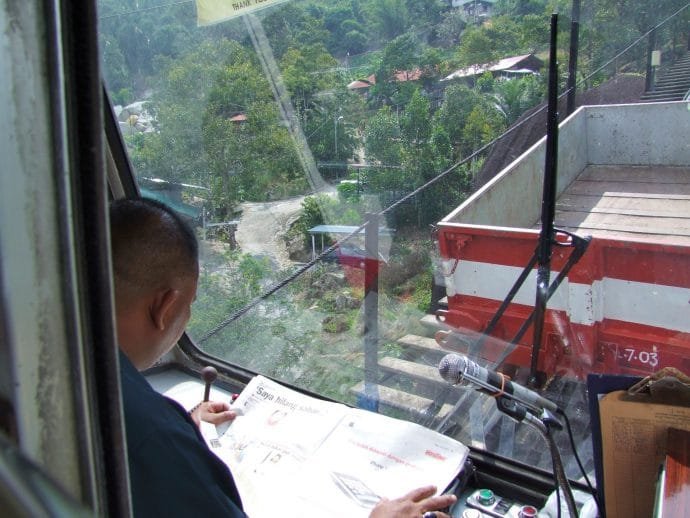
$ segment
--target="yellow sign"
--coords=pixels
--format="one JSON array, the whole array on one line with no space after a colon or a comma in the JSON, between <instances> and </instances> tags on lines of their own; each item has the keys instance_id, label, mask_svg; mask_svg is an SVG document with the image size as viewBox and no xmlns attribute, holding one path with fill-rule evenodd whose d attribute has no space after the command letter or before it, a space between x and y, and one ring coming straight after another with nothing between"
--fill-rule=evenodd
<instances>
[{"instance_id":1,"label":"yellow sign","mask_svg":"<svg viewBox=\"0 0 690 518\"><path fill-rule=\"evenodd\" d=\"M259 9L285 2L286 0L196 0L197 14L197 22L198 26L210 25L222 22L251 12Z\"/></svg>"}]
</instances>

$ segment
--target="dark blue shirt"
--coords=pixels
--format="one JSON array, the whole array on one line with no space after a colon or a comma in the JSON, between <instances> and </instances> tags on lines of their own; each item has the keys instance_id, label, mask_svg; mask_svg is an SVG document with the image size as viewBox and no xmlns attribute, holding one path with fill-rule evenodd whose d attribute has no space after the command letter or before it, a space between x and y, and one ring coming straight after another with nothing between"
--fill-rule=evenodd
<instances>
[{"instance_id":1,"label":"dark blue shirt","mask_svg":"<svg viewBox=\"0 0 690 518\"><path fill-rule=\"evenodd\" d=\"M156 392L125 356L120 353L120 368L127 441L127 447L134 517L177 517L202 516L245 518L240 497L229 469L208 447L195 424L184 409L176 402Z\"/></svg>"}]
</instances>

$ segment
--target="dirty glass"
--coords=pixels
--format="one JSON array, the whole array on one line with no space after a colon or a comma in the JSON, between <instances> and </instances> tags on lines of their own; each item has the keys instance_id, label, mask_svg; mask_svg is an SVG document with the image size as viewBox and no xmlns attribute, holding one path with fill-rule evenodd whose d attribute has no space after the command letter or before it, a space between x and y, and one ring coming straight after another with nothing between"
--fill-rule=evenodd
<instances>
[{"instance_id":1,"label":"dirty glass","mask_svg":"<svg viewBox=\"0 0 690 518\"><path fill-rule=\"evenodd\" d=\"M550 471L552 459L537 432L498 411L496 402L462 377L475 365L502 372L555 404L569 419L585 472L593 473L593 457L586 385L588 373L644 376L668 366L688 371L690 277L688 154L687 84L672 76L687 58L689 13L679 2L585 2L579 10L566 2L471 2L383 0L283 1L246 14L222 13L218 20L199 26L195 2L99 0L99 20L103 75L142 194L170 203L195 226L201 247L201 274L188 335L196 347L223 360L329 398L417 422L453 436L471 446ZM580 470L563 431L558 438L568 476L580 480Z\"/></svg>"}]
</instances>

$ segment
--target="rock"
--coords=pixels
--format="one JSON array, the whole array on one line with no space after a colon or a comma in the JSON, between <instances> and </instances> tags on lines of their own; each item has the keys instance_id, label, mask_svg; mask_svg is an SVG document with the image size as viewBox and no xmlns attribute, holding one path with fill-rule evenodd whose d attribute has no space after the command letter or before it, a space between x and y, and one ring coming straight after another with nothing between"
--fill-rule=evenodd
<instances>
[{"instance_id":1,"label":"rock","mask_svg":"<svg viewBox=\"0 0 690 518\"><path fill-rule=\"evenodd\" d=\"M145 133L154 131L153 122L153 118L146 108L147 101L138 101L128 105L124 108L120 107L119 112L116 111L117 117L120 124L120 128L123 135L131 135L137 133Z\"/></svg>"},{"instance_id":2,"label":"rock","mask_svg":"<svg viewBox=\"0 0 690 518\"><path fill-rule=\"evenodd\" d=\"M322 322L322 328L325 332L332 333L340 333L346 331L350 328L350 324L346 321L344 317L340 315L332 315L324 318Z\"/></svg>"},{"instance_id":3,"label":"rock","mask_svg":"<svg viewBox=\"0 0 690 518\"><path fill-rule=\"evenodd\" d=\"M344 293L338 293L335 298L335 307L337 311L342 311L350 309L355 309L361 306L361 299L358 299L348 294Z\"/></svg>"}]
</instances>

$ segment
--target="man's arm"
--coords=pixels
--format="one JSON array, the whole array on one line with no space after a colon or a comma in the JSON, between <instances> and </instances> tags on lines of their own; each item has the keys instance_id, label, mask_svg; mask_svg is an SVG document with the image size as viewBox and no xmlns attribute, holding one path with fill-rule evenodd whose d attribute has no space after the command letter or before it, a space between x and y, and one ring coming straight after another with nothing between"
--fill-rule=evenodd
<instances>
[{"instance_id":1,"label":"man's arm","mask_svg":"<svg viewBox=\"0 0 690 518\"><path fill-rule=\"evenodd\" d=\"M246 518L232 477L224 464L203 444L192 435L175 431L148 437L138 445L137 450L130 460L130 474L134 515L143 517L154 516L192 517L203 516Z\"/></svg>"}]
</instances>

